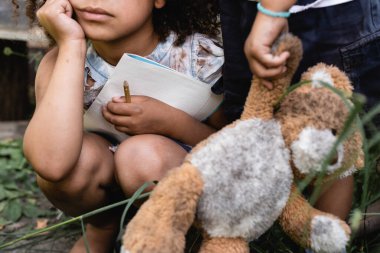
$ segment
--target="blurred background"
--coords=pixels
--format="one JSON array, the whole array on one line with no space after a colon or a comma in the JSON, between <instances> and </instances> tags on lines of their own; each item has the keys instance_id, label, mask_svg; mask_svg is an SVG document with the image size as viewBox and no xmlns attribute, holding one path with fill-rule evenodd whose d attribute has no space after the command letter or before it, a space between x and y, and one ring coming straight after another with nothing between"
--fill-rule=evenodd
<instances>
[{"instance_id":1,"label":"blurred background","mask_svg":"<svg viewBox=\"0 0 380 253\"><path fill-rule=\"evenodd\" d=\"M16 121L29 119L34 107L34 102L33 85L35 73L37 66L48 46L48 42L42 31L35 25L31 25L25 14L25 4L24 0L18 0L19 8L15 9L10 0L0 2L0 121Z\"/></svg>"}]
</instances>

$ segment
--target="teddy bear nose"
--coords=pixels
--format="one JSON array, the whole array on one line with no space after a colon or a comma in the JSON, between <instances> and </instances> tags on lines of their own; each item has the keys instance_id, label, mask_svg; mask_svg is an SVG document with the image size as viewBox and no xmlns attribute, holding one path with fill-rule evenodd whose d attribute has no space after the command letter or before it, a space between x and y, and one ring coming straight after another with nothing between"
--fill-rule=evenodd
<instances>
[{"instance_id":1,"label":"teddy bear nose","mask_svg":"<svg viewBox=\"0 0 380 253\"><path fill-rule=\"evenodd\" d=\"M329 129L320 130L310 127L306 127L308 128L303 129L296 140L291 144L292 158L294 164L299 171L303 174L308 174L314 172L320 172L325 169L327 174L331 174L340 168L342 164L344 153L343 145L339 144L336 150L332 151L332 149L337 138L333 132ZM323 168L323 163L327 157L331 153L329 152L334 152L332 158L326 168Z\"/></svg>"}]
</instances>

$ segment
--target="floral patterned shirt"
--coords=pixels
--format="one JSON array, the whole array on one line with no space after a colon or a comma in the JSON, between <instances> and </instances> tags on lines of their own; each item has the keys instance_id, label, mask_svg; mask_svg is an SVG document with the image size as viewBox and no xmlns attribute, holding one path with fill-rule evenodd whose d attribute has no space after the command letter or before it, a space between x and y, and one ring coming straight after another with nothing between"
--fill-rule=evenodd
<instances>
[{"instance_id":1,"label":"floral patterned shirt","mask_svg":"<svg viewBox=\"0 0 380 253\"><path fill-rule=\"evenodd\" d=\"M210 85L210 89L221 77L222 73L222 66L224 62L224 56L222 47L220 42L205 35L197 33L187 37L184 43L179 46L173 45L177 37L175 33L171 33L164 41L159 43L152 53L145 57L185 74ZM101 58L90 44L87 51L85 66L84 95L84 110L88 109L99 93L107 81L110 75L113 73L114 67Z\"/></svg>"}]
</instances>

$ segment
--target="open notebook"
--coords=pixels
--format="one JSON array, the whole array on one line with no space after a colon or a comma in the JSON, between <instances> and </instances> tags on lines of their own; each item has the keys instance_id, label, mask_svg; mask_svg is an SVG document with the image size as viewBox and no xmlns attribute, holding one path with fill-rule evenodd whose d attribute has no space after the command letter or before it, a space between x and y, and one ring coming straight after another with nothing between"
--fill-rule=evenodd
<instances>
[{"instance_id":1,"label":"open notebook","mask_svg":"<svg viewBox=\"0 0 380 253\"><path fill-rule=\"evenodd\" d=\"M123 85L124 81L128 81L131 95L142 95L151 97L157 99L185 112L199 120L204 120L216 110L222 101L223 95L217 95L211 92L211 86L177 71L143 57L130 54L124 54L107 82L93 103L84 114L84 128L88 131L95 131L105 133L121 141L129 136L118 131L102 117L101 107L106 104L114 97L124 95Z\"/></svg>"}]
</instances>

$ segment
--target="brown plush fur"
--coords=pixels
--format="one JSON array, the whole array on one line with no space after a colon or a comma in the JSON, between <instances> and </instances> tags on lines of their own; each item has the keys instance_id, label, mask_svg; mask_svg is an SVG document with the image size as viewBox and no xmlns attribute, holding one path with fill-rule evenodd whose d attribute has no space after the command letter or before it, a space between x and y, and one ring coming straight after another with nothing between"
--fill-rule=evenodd
<instances>
[{"instance_id":1,"label":"brown plush fur","mask_svg":"<svg viewBox=\"0 0 380 253\"><path fill-rule=\"evenodd\" d=\"M303 130L305 125L311 125L318 129L333 129L339 135L349 114L349 108L339 96L338 94L334 93L327 88L322 88L316 89L307 84L300 87L288 95L281 104L280 110L274 117L281 122L284 139L288 147L298 138L299 133ZM335 178L354 163L357 168L362 168L364 165L362 148L357 148L362 146L361 134L357 130L344 144L346 156L342 169L338 171L330 176L326 176L325 182ZM326 70L334 79L334 87L342 91L349 98L352 94L352 87L348 78L338 68L320 63L314 67L310 68L307 72L302 75L302 80L309 80L314 72L318 70ZM301 179L306 176L301 174L296 168L294 171L296 178Z\"/></svg>"},{"instance_id":2,"label":"brown plush fur","mask_svg":"<svg viewBox=\"0 0 380 253\"><path fill-rule=\"evenodd\" d=\"M274 90L269 90L261 84L261 80L255 77L252 83L251 88L247 97L243 113L240 119L244 120L252 118L269 119L273 118L273 110L275 105L286 90L291 82L292 77L298 67L298 65L302 56L302 48L301 43L299 40L289 36L283 36L281 42L276 49L276 55L284 51L289 51L292 57L292 60L287 62L287 71L279 77L273 81Z\"/></svg>"},{"instance_id":3,"label":"brown plush fur","mask_svg":"<svg viewBox=\"0 0 380 253\"><path fill-rule=\"evenodd\" d=\"M275 114L275 118L281 122L284 139L287 146L290 146L298 137L300 132L307 126L312 126L318 129L332 129L339 135L349 114L350 109L337 94L326 88L314 88L309 84L305 84L286 96L280 107L280 110ZM322 215L337 220L348 236L350 233L350 228L345 222L330 214L324 213L312 207L304 198L293 184L292 193L286 206L279 220L282 227L287 234L300 245L306 248L310 248L311 244L310 239L310 225L312 218L318 215ZM325 175L324 183L334 179L354 164L358 169L363 167L364 163L363 159L362 142L359 131L354 131L344 144L345 159L343 162L341 169L331 175ZM301 81L311 80L314 73L322 70L328 72L334 81L334 87L342 91L346 98L350 98L352 94L352 87L347 76L336 67L326 65L321 63L309 69L302 76ZM301 174L292 162L293 171L296 179L302 179L308 175Z\"/></svg>"},{"instance_id":4,"label":"brown plush fur","mask_svg":"<svg viewBox=\"0 0 380 253\"><path fill-rule=\"evenodd\" d=\"M342 101L339 96L326 88L314 88L309 84L304 85L287 95L280 105L280 109L275 112L274 107L282 97L289 85L302 55L302 46L298 39L290 35L285 35L274 49L276 55L285 50L290 51L291 58L288 60L286 73L274 80L274 90L268 90L261 84L260 80L255 78L252 83L241 120L256 118L264 120L276 119L280 123L284 142L288 148L298 137L300 133L305 127L310 126L316 129L329 129L339 135L350 110ZM141 208L135 217L128 225L123 244L127 253L172 253L183 252L185 235L194 220L198 201L202 194L204 182L198 169L190 163L192 157L190 153L182 166L173 170L157 185L150 198ZM313 208L298 190L294 182L291 188L291 193L279 219L284 230L295 241L303 247L311 247L312 221L314 217L326 217L334 220L345 234L349 236L350 230L345 222L327 213L322 212ZM224 252L241 253L249 252L248 245L245 238L212 238L206 234L200 253L220 253ZM335 177L355 164L359 169L363 164L363 154L361 148L361 137L358 131L354 131L344 143L345 159L340 170L326 177L326 181ZM341 89L346 97L350 97L352 93L352 88L347 77L336 68L322 64L308 70L303 76L304 80L312 78L314 72L323 69L330 73L336 88ZM215 134L198 144L192 152L196 152L208 145L209 140L219 133ZM296 181L306 176L298 171L293 162L289 161L292 167ZM226 127L231 128L236 127L238 120Z\"/></svg>"},{"instance_id":5,"label":"brown plush fur","mask_svg":"<svg viewBox=\"0 0 380 253\"><path fill-rule=\"evenodd\" d=\"M320 71L325 71L329 72L331 76L334 81L334 87L335 87L341 91L342 91L344 95L348 98L352 96L352 91L353 89L351 85L351 82L347 76L336 67L334 66L328 66L324 63L320 63L310 68L301 76L301 80L312 80L312 76L315 72ZM298 91L301 91L306 88L300 87L302 88ZM308 86L303 86L306 87Z\"/></svg>"},{"instance_id":6,"label":"brown plush fur","mask_svg":"<svg viewBox=\"0 0 380 253\"><path fill-rule=\"evenodd\" d=\"M241 238L226 238L222 237L224 238L205 238L199 253L218 253L222 252L235 253L249 253L249 249L245 239Z\"/></svg>"},{"instance_id":7,"label":"brown plush fur","mask_svg":"<svg viewBox=\"0 0 380 253\"><path fill-rule=\"evenodd\" d=\"M193 222L197 203L202 191L203 186L203 182L197 169L190 164L185 163L179 168L173 169L157 186L147 202L140 208L139 213L128 225L128 229L123 238L123 246L132 252L182 252L185 244L185 234Z\"/></svg>"},{"instance_id":8,"label":"brown plush fur","mask_svg":"<svg viewBox=\"0 0 380 253\"><path fill-rule=\"evenodd\" d=\"M287 204L282 213L280 219L279 217L280 224L286 233L295 241L301 246L305 248L310 248L311 245L310 240L310 236L311 230L310 223L312 218L318 215L322 215L331 217L334 219L339 219L334 216L320 211L310 206L306 199L302 197L302 195L294 184L292 187L292 193ZM340 224L344 229L347 234L350 234L350 229L348 225L343 221L339 220Z\"/></svg>"}]
</instances>

